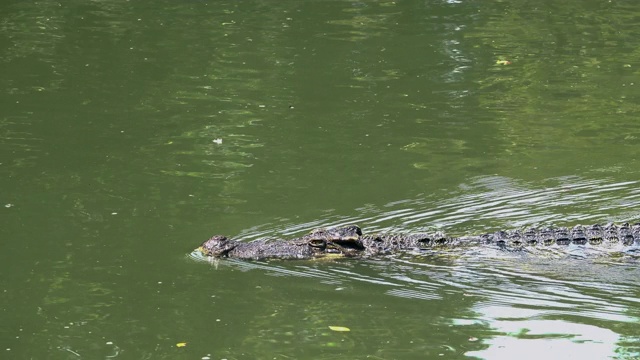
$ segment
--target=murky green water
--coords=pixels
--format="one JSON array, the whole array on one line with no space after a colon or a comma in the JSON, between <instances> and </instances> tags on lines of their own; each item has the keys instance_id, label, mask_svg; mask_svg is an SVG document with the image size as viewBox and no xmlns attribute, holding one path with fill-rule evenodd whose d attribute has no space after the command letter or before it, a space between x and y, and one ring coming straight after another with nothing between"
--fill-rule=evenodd
<instances>
[{"instance_id":1,"label":"murky green water","mask_svg":"<svg viewBox=\"0 0 640 360\"><path fill-rule=\"evenodd\" d=\"M526 226L568 225L640 220L639 32L640 5L630 1L573 1L569 2L463 1L320 1L236 2L6 1L0 4L0 264L0 357L19 359L396 359L467 358L499 359L636 358L640 356L639 266L633 258L572 259L523 259L517 256L415 257L333 262L195 262L186 255L210 234L223 233L248 241L263 237L295 237L315 227L357 222L365 231L441 229L455 235ZM328 326L349 327L350 332L333 332Z\"/></svg>"}]
</instances>

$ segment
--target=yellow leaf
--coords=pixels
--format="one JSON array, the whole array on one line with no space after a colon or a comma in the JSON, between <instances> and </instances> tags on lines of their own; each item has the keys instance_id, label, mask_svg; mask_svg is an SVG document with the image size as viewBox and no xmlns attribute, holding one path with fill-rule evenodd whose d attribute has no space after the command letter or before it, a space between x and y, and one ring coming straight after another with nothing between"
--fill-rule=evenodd
<instances>
[{"instance_id":1,"label":"yellow leaf","mask_svg":"<svg viewBox=\"0 0 640 360\"><path fill-rule=\"evenodd\" d=\"M185 342L180 342L175 345L178 347L184 347L188 344Z\"/></svg>"},{"instance_id":2,"label":"yellow leaf","mask_svg":"<svg viewBox=\"0 0 640 360\"><path fill-rule=\"evenodd\" d=\"M329 329L333 331L340 332L347 332L351 331L348 327L336 326L329 326Z\"/></svg>"}]
</instances>

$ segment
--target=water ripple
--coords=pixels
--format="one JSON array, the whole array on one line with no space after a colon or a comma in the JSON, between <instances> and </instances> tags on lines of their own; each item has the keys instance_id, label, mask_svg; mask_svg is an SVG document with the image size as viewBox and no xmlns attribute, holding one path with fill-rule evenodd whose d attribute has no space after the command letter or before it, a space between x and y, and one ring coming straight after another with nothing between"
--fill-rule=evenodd
<instances>
[{"instance_id":1,"label":"water ripple","mask_svg":"<svg viewBox=\"0 0 640 360\"><path fill-rule=\"evenodd\" d=\"M355 209L353 214L345 215L328 212L326 217L305 222L283 219L245 229L237 238L243 240L250 240L264 237L287 238L298 236L318 227L329 227L358 223L365 232L386 231L423 231L444 230L454 235L489 232L507 228L520 228L530 226L569 226L579 224L618 222L632 222L640 220L638 181L628 181L614 182L609 179L583 179L575 177L567 177L548 180L549 186L542 188L535 188L525 183L499 176L475 178L444 194L435 192L423 195L415 199L407 199L390 202L382 206L369 204Z\"/></svg>"}]
</instances>

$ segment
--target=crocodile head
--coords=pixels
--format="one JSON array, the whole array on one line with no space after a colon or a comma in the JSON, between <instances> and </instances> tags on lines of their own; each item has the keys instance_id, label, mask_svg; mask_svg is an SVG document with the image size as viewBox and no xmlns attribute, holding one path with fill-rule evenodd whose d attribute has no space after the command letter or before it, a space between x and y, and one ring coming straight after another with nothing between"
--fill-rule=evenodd
<instances>
[{"instance_id":1,"label":"crocodile head","mask_svg":"<svg viewBox=\"0 0 640 360\"><path fill-rule=\"evenodd\" d=\"M237 246L237 242L229 239L222 235L214 235L214 236L202 243L202 244L198 249L203 255L213 257L222 257L226 256L226 254Z\"/></svg>"}]
</instances>

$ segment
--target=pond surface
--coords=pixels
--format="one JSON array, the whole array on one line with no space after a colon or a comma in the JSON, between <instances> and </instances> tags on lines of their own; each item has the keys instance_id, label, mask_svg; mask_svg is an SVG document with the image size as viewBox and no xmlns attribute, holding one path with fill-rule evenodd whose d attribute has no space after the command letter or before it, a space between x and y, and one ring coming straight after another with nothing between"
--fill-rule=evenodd
<instances>
[{"instance_id":1,"label":"pond surface","mask_svg":"<svg viewBox=\"0 0 640 360\"><path fill-rule=\"evenodd\" d=\"M3 358L30 359L587 359L631 359L640 357L640 267L635 256L539 258L499 253L457 257L400 255L382 259L335 261L197 262L187 255L212 234L224 233L244 242L266 237L293 238L317 227L356 223L366 231L445 231L454 236L525 227L640 221L640 82L639 4L632 1L571 0L562 2L492 1L251 1L185 2L55 1L25 2L11 0L0 4L0 236L4 245L0 257L0 350Z\"/></svg>"}]
</instances>

